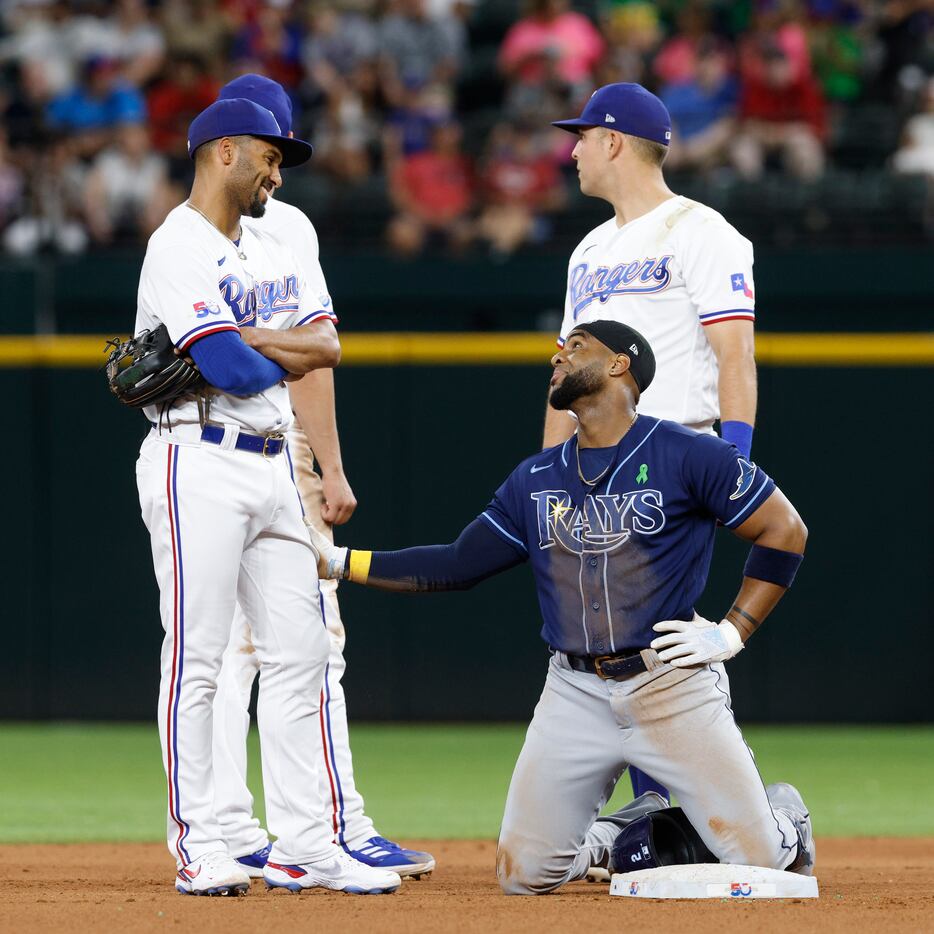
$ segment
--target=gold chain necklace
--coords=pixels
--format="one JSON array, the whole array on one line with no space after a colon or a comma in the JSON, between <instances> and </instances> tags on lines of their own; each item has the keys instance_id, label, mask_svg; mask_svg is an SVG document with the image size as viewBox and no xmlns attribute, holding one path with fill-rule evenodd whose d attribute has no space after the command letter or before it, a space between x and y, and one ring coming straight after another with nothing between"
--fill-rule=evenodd
<instances>
[{"instance_id":1,"label":"gold chain necklace","mask_svg":"<svg viewBox=\"0 0 934 934\"><path fill-rule=\"evenodd\" d=\"M203 217L208 223L233 245L237 253L239 259L243 261L247 260L247 256L234 240L226 235L209 217L189 200L185 202L187 206ZM242 239L242 226L240 232L240 239Z\"/></svg>"},{"instance_id":2,"label":"gold chain necklace","mask_svg":"<svg viewBox=\"0 0 934 934\"><path fill-rule=\"evenodd\" d=\"M601 481L613 464L613 459L611 458L610 462L598 476L592 480L585 478L582 472L580 458L580 448L579 443L576 448L577 468L579 479L587 486L594 486ZM632 420L620 440L631 430L639 414L635 412Z\"/></svg>"}]
</instances>

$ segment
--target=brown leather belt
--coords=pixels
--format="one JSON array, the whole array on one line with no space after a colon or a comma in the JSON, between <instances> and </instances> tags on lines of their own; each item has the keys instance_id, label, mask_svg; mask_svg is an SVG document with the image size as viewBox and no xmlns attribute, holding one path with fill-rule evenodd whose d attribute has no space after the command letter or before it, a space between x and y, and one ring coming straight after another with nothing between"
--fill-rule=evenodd
<instances>
[{"instance_id":1,"label":"brown leather belt","mask_svg":"<svg viewBox=\"0 0 934 934\"><path fill-rule=\"evenodd\" d=\"M623 680L648 670L640 652L635 652L615 655L587 656L574 655L565 653L569 665L574 670L593 673L604 679Z\"/></svg>"}]
</instances>

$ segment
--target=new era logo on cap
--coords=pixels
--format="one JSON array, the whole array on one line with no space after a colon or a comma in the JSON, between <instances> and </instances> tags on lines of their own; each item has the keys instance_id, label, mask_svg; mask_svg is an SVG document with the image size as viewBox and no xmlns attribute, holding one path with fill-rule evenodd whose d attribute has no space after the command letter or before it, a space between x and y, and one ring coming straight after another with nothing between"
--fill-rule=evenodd
<instances>
[{"instance_id":1,"label":"new era logo on cap","mask_svg":"<svg viewBox=\"0 0 934 934\"><path fill-rule=\"evenodd\" d=\"M608 112L605 116L605 122L610 123L616 123L616 122L615 118L610 114Z\"/></svg>"},{"instance_id":2,"label":"new era logo on cap","mask_svg":"<svg viewBox=\"0 0 934 934\"><path fill-rule=\"evenodd\" d=\"M629 346L629 348L632 353L638 356L639 352L637 345L633 344Z\"/></svg>"}]
</instances>

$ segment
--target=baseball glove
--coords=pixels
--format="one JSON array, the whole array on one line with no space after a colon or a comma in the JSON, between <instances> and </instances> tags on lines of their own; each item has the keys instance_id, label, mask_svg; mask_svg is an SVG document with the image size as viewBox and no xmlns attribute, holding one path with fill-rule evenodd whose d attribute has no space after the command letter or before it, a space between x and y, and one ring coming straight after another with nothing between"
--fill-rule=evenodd
<instances>
[{"instance_id":1,"label":"baseball glove","mask_svg":"<svg viewBox=\"0 0 934 934\"><path fill-rule=\"evenodd\" d=\"M164 324L151 331L145 330L130 340L121 341L116 337L106 345L112 348L106 367L109 387L121 402L135 408L170 402L183 395L199 391L206 385L200 373L190 362L175 353L175 347Z\"/></svg>"}]
</instances>

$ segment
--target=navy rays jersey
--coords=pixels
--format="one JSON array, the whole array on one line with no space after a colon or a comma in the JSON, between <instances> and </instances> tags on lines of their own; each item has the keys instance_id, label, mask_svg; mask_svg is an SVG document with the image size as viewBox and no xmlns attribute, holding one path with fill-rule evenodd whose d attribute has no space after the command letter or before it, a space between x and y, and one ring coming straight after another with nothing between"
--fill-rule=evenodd
<instances>
[{"instance_id":1,"label":"navy rays jersey","mask_svg":"<svg viewBox=\"0 0 934 934\"><path fill-rule=\"evenodd\" d=\"M577 450L577 435L522 462L499 489L480 519L531 561L544 622L541 636L555 649L579 655L600 655L646 648L656 635L651 626L665 619L690 620L709 573L717 520L730 529L741 525L773 493L775 482L731 445L713 435L699 434L678 424L642 415L615 448ZM583 476L596 481L591 487L580 480L577 454Z\"/></svg>"}]
</instances>

